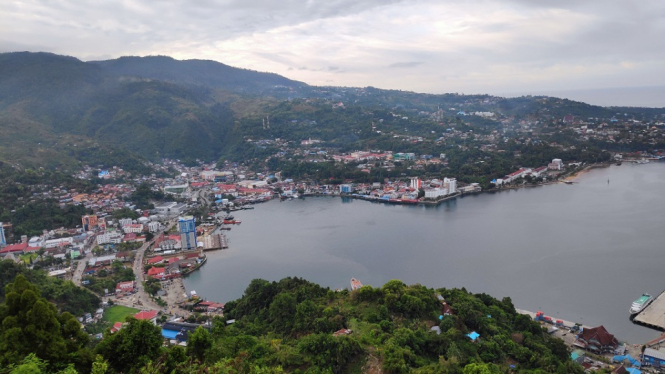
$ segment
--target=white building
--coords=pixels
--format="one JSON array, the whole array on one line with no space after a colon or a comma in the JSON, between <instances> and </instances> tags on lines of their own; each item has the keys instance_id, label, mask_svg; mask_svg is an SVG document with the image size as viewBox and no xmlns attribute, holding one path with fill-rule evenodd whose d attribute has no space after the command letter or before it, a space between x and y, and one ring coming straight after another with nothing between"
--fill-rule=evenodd
<instances>
[{"instance_id":1,"label":"white building","mask_svg":"<svg viewBox=\"0 0 665 374\"><path fill-rule=\"evenodd\" d=\"M158 222L153 221L148 223L148 230L151 232L155 232L160 231L161 227L161 224Z\"/></svg>"},{"instance_id":2,"label":"white building","mask_svg":"<svg viewBox=\"0 0 665 374\"><path fill-rule=\"evenodd\" d=\"M410 181L410 188L415 189L417 189L416 190L421 188L421 181L420 179L416 177L412 177Z\"/></svg>"},{"instance_id":3,"label":"white building","mask_svg":"<svg viewBox=\"0 0 665 374\"><path fill-rule=\"evenodd\" d=\"M560 159L553 159L551 163L549 164L548 165L548 169L551 170L563 170L564 166L562 160Z\"/></svg>"},{"instance_id":4,"label":"white building","mask_svg":"<svg viewBox=\"0 0 665 374\"><path fill-rule=\"evenodd\" d=\"M123 231L126 233L141 233L143 230L143 225L141 224L128 224L130 225L126 225L122 226Z\"/></svg>"},{"instance_id":5,"label":"white building","mask_svg":"<svg viewBox=\"0 0 665 374\"><path fill-rule=\"evenodd\" d=\"M122 227L127 226L132 224L133 222L131 218L123 218L118 220L119 224Z\"/></svg>"},{"instance_id":6,"label":"white building","mask_svg":"<svg viewBox=\"0 0 665 374\"><path fill-rule=\"evenodd\" d=\"M118 244L122 242L122 234L116 231L112 231L110 230L103 233L97 235L97 244L99 245L112 243L110 244Z\"/></svg>"},{"instance_id":7,"label":"white building","mask_svg":"<svg viewBox=\"0 0 665 374\"><path fill-rule=\"evenodd\" d=\"M448 194L453 194L457 193L457 182L455 178L444 178L444 189L446 186L448 190Z\"/></svg>"},{"instance_id":8,"label":"white building","mask_svg":"<svg viewBox=\"0 0 665 374\"><path fill-rule=\"evenodd\" d=\"M443 188L435 188L433 189L429 189L425 190L425 198L432 199L436 199L442 196L444 196L448 195L448 190Z\"/></svg>"},{"instance_id":9,"label":"white building","mask_svg":"<svg viewBox=\"0 0 665 374\"><path fill-rule=\"evenodd\" d=\"M52 239L44 241L43 246L47 249L54 248L58 247L62 245L70 245L74 242L72 236L67 238Z\"/></svg>"}]
</instances>

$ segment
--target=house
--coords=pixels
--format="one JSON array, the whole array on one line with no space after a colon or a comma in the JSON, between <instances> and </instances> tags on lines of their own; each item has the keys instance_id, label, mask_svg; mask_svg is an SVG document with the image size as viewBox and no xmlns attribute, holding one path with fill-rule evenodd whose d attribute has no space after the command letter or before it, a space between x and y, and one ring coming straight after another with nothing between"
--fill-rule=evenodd
<instances>
[{"instance_id":1,"label":"house","mask_svg":"<svg viewBox=\"0 0 665 374\"><path fill-rule=\"evenodd\" d=\"M649 365L660 368L661 367L665 367L665 352L658 350L650 348L646 348L643 353L643 359L642 361L643 365Z\"/></svg>"},{"instance_id":2,"label":"house","mask_svg":"<svg viewBox=\"0 0 665 374\"><path fill-rule=\"evenodd\" d=\"M343 328L333 333L333 337L334 336L348 335L352 333L352 330Z\"/></svg>"},{"instance_id":3,"label":"house","mask_svg":"<svg viewBox=\"0 0 665 374\"><path fill-rule=\"evenodd\" d=\"M156 264L160 264L164 262L164 258L160 255L156 256L147 260L146 263L155 265Z\"/></svg>"},{"instance_id":4,"label":"house","mask_svg":"<svg viewBox=\"0 0 665 374\"><path fill-rule=\"evenodd\" d=\"M152 267L148 270L147 275L149 276L156 279L162 279L165 275L165 269L161 267Z\"/></svg>"},{"instance_id":5,"label":"house","mask_svg":"<svg viewBox=\"0 0 665 374\"><path fill-rule=\"evenodd\" d=\"M111 333L114 333L120 330L123 326L124 325L120 322L116 322L110 330Z\"/></svg>"},{"instance_id":6,"label":"house","mask_svg":"<svg viewBox=\"0 0 665 374\"><path fill-rule=\"evenodd\" d=\"M135 319L140 320L146 320L151 322L156 325L156 317L158 313L157 311L141 311L133 316Z\"/></svg>"},{"instance_id":7,"label":"house","mask_svg":"<svg viewBox=\"0 0 665 374\"><path fill-rule=\"evenodd\" d=\"M124 282L119 282L116 286L115 292L117 294L115 295L131 293L134 291L135 287L135 282L133 281L128 281Z\"/></svg>"},{"instance_id":8,"label":"house","mask_svg":"<svg viewBox=\"0 0 665 374\"><path fill-rule=\"evenodd\" d=\"M601 326L593 328L588 328L584 329L575 342L574 345L581 348L589 350L596 353L612 353L617 348L619 344L618 340L601 325Z\"/></svg>"},{"instance_id":9,"label":"house","mask_svg":"<svg viewBox=\"0 0 665 374\"><path fill-rule=\"evenodd\" d=\"M164 324L162 328L162 336L167 339L174 339L180 342L186 341L190 333L194 331L199 327L209 330L211 326L205 325L201 325L189 323L181 322L177 322L171 321Z\"/></svg>"}]
</instances>

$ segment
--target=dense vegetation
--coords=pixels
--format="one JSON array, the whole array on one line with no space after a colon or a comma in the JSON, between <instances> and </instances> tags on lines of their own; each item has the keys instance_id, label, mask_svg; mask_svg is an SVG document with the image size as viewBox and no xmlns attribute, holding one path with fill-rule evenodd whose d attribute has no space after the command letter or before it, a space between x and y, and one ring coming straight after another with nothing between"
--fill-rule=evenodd
<instances>
[{"instance_id":1,"label":"dense vegetation","mask_svg":"<svg viewBox=\"0 0 665 374\"><path fill-rule=\"evenodd\" d=\"M85 63L74 58L44 53L0 53L0 125L4 135L0 140L0 159L17 160L38 167L60 168L75 161L103 167L114 164L132 172L147 174L145 162L139 155L155 162L166 156L192 164L196 159L245 161L265 158L280 151L277 146L248 144L248 139L282 139L298 143L307 138L323 140L322 145L343 151L378 149L425 154L436 154L460 147L472 147L476 144L439 144L433 141L449 128L483 133L504 128L504 124L494 119L471 116L457 117L457 109L469 112L490 110L510 118L513 124L521 120L545 122L559 120L564 116L610 118L618 109L635 119L660 117L665 110L636 108L605 108L572 101L544 97L498 98L487 95L427 94L371 88L312 87L277 75L233 68L216 62L196 60L179 61L166 57L125 57L114 60ZM415 143L396 137L392 134L423 136L428 141ZM429 115L440 109L440 114L436 120ZM332 104L343 102L343 107L333 109Z\"/></svg>"},{"instance_id":2,"label":"dense vegetation","mask_svg":"<svg viewBox=\"0 0 665 374\"><path fill-rule=\"evenodd\" d=\"M42 296L50 302L54 303L59 311L68 312L76 316L80 316L86 313L93 313L99 306L101 301L97 296L83 289L76 286L70 281L66 281L47 276L45 271L39 270L31 270L10 261L6 261L0 260L0 302L4 302L6 297L6 286L13 281L19 275L24 277L38 288Z\"/></svg>"},{"instance_id":3,"label":"dense vegetation","mask_svg":"<svg viewBox=\"0 0 665 374\"><path fill-rule=\"evenodd\" d=\"M8 344L0 343L0 355L3 365L29 366L42 365L41 372L54 372L70 365L69 372L122 373L140 372L145 373L347 373L370 372L403 373L499 373L509 371L525 373L551 372L582 373L582 368L570 360L567 348L562 341L550 336L527 316L517 314L509 298L497 300L486 294L471 294L463 289L431 289L418 285L408 286L395 279L378 288L365 286L356 291L334 291L297 278L286 278L278 282L253 280L241 298L226 304L224 318L214 318L211 330L199 328L189 336L187 347L163 347L159 328L146 321L139 321L129 318L127 325L117 333L106 332L102 341L91 350L67 313L58 314L21 275L7 288L6 304L0 307L2 342L25 338L11 329L22 328L52 342L30 347L24 343ZM50 322L39 324L27 317L38 308ZM452 315L442 316L443 305L438 296L444 297L452 309ZM475 341L466 335L474 331L481 335ZM350 329L346 333L332 334L340 329ZM439 326L440 334L430 329ZM67 348L58 346L65 340ZM95 362L93 353L100 355ZM225 323L234 318L236 323Z\"/></svg>"}]
</instances>

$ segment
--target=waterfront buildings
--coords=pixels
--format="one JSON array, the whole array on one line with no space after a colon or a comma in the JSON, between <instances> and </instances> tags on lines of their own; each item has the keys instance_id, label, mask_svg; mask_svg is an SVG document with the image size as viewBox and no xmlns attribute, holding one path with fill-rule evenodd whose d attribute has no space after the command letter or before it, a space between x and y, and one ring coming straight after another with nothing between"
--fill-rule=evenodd
<instances>
[{"instance_id":1,"label":"waterfront buildings","mask_svg":"<svg viewBox=\"0 0 665 374\"><path fill-rule=\"evenodd\" d=\"M619 344L618 340L601 325L601 326L593 328L587 328L582 331L575 343L576 346L586 349L599 354L606 353L612 353L617 348Z\"/></svg>"},{"instance_id":2,"label":"waterfront buildings","mask_svg":"<svg viewBox=\"0 0 665 374\"><path fill-rule=\"evenodd\" d=\"M181 236L181 246L183 250L195 249L197 246L196 235L196 231L195 220L193 216L185 216L179 218L178 226Z\"/></svg>"}]
</instances>

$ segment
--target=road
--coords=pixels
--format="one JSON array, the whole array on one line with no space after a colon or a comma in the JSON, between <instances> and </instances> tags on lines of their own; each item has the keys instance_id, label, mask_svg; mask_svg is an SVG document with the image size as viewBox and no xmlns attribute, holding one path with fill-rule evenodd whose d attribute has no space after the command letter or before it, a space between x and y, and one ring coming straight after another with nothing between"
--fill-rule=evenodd
<instances>
[{"instance_id":1,"label":"road","mask_svg":"<svg viewBox=\"0 0 665 374\"><path fill-rule=\"evenodd\" d=\"M76 285L80 287L81 286L82 276L87 264L89 263L89 261L93 256L92 249L91 251L92 245L95 243L94 240L87 246L87 252L86 256L79 259L77 267L72 276L72 282ZM84 252L86 249L86 247L84 247Z\"/></svg>"}]
</instances>

